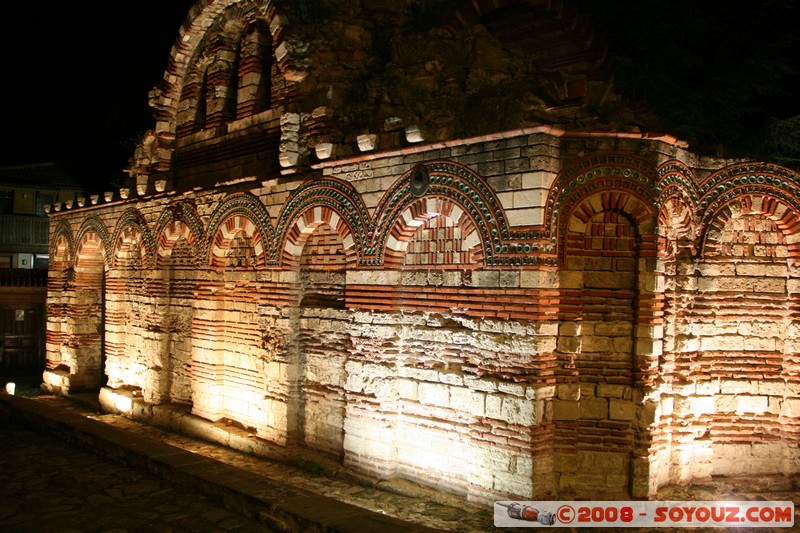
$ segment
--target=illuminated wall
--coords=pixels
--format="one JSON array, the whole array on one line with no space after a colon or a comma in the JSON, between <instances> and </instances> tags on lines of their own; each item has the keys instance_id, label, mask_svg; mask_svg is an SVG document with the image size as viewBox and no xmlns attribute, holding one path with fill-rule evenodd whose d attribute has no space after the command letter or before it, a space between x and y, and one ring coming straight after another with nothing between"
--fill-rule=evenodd
<instances>
[{"instance_id":1,"label":"illuminated wall","mask_svg":"<svg viewBox=\"0 0 800 533\"><path fill-rule=\"evenodd\" d=\"M368 134L339 129L334 118L345 112L327 90L325 69L308 66L331 58L298 42L288 17L271 2L201 2L190 12L161 87L153 95L156 122L135 153L130 188L52 214L46 384L53 391L105 390L127 392L149 405L174 404L201 418L249 427L257 437L287 446L308 447L340 460L347 468L381 478L399 476L466 496L472 500L650 497L664 484L728 475L797 473L800 406L796 316L800 176L776 165L699 158L674 138L529 125L463 138L423 130L399 116Z\"/></svg>"},{"instance_id":2,"label":"illuminated wall","mask_svg":"<svg viewBox=\"0 0 800 533\"><path fill-rule=\"evenodd\" d=\"M182 402L201 418L235 421L280 444L302 444L341 458L349 467L378 476L400 475L481 499L500 497L578 497L652 494L659 485L720 475L796 472L798 388L794 314L797 208L781 191L797 179L783 168L760 164L727 167L701 181L675 159L659 164L637 157L607 153L570 162L557 173L537 169L518 174L519 190L494 190L491 181L459 163L463 146L496 157L550 137L548 133L522 134L487 142L475 141L449 151L419 149L430 174L430 189L419 198L410 192L409 179L417 162L380 167L380 156L361 163L373 175L355 180L348 176L349 161L329 166L285 196L275 218L266 209L278 202L265 190L196 193L189 198L154 197L108 203L101 210L64 212L53 218L53 243L82 243L61 253L78 259L72 275L69 260L54 263L52 279L73 278L66 286L51 284L51 301L70 301L65 320L51 313L50 334L90 340L49 342L50 367L68 366L71 390L102 382L96 338L100 287L105 286L104 370L110 387L138 390L148 402ZM532 225L510 225L514 199L536 191L541 201L521 208ZM372 206L361 192L386 175L396 179ZM750 177L772 182L751 186Z\"/></svg>"}]
</instances>

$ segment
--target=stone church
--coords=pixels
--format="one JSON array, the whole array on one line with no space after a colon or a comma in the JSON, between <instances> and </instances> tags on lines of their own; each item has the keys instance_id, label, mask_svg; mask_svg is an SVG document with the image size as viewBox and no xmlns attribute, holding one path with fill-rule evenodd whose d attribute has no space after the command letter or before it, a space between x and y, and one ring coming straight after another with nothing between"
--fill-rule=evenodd
<instances>
[{"instance_id":1,"label":"stone church","mask_svg":"<svg viewBox=\"0 0 800 533\"><path fill-rule=\"evenodd\" d=\"M161 408L180 409L198 420L244 427L260 441L322 453L350 471L380 479L403 478L483 503L498 499L649 498L662 486L729 476L796 475L800 470L800 175L774 164L703 157L673 136L649 133L643 111L625 106L603 66L605 50L571 1L464 1L444 16L413 1L307 0L197 0L178 32L161 84L149 94L155 123L132 154L128 187L51 208L45 388L64 395L93 390L128 415L156 422Z\"/></svg>"}]
</instances>

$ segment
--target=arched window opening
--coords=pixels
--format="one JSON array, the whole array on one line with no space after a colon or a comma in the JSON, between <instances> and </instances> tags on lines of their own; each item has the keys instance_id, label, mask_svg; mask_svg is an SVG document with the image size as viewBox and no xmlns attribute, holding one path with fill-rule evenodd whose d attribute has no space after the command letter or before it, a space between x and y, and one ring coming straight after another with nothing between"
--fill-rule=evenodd
<instances>
[{"instance_id":1,"label":"arched window opening","mask_svg":"<svg viewBox=\"0 0 800 533\"><path fill-rule=\"evenodd\" d=\"M193 131L199 131L205 129L206 125L208 89L208 73L206 69L203 74L201 83L198 90L196 105L193 123L194 124Z\"/></svg>"},{"instance_id":2,"label":"arched window opening","mask_svg":"<svg viewBox=\"0 0 800 533\"><path fill-rule=\"evenodd\" d=\"M272 41L268 29L259 24L251 27L249 32L245 35L240 44L238 71L238 87L236 117L241 118L269 109L271 102L271 85Z\"/></svg>"}]
</instances>

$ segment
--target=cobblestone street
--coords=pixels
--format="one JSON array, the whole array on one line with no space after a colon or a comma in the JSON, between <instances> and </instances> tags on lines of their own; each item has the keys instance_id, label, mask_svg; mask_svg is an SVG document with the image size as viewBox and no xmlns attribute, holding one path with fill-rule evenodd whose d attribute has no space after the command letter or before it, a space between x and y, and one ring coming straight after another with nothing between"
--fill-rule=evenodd
<instances>
[{"instance_id":1,"label":"cobblestone street","mask_svg":"<svg viewBox=\"0 0 800 533\"><path fill-rule=\"evenodd\" d=\"M387 524L371 523L348 510L342 527L342 506L396 519L390 531L453 531L479 533L486 531L520 531L516 529L494 527L490 508L468 504L452 495L421 492L411 484L369 486L323 475L289 464L238 452L226 447L140 423L118 415L97 413L80 403L61 397L36 394L35 387L27 391L23 383L17 392L34 397L35 404L63 427L63 432L9 420L0 425L0 531L7 532L156 532L339 531L386 531ZM714 483L664 487L657 496L659 501L766 500L795 502L795 524L800 523L800 491L794 477L768 476L761 478L718 480ZM237 471L248 474L247 485L274 501L297 499L316 525L291 521L273 529L263 515L238 510L231 482ZM147 442L161 443L197 461L202 475L189 468L159 475L135 462L131 453L146 453ZM104 445L96 450L81 440L81 419L93 426L96 434L107 434L117 451ZM696 528L691 531L786 532L786 528ZM214 498L191 484L201 479L222 488ZM226 467L218 470L198 461L208 458ZM607 528L571 528L572 532L613 531ZM631 533L644 533L647 528L625 528L616 530ZM690 531L686 529L660 528L664 533Z\"/></svg>"},{"instance_id":2,"label":"cobblestone street","mask_svg":"<svg viewBox=\"0 0 800 533\"><path fill-rule=\"evenodd\" d=\"M271 530L251 519L237 515L210 501L202 495L180 491L164 481L147 474L127 468L45 434L11 423L0 426L0 528L5 532L111 532L134 531L175 532L266 532Z\"/></svg>"}]
</instances>

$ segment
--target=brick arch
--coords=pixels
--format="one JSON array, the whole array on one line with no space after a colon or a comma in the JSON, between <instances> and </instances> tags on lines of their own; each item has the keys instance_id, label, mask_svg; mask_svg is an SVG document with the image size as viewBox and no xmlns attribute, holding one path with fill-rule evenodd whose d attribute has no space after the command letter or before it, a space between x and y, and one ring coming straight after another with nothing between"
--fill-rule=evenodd
<instances>
[{"instance_id":1,"label":"brick arch","mask_svg":"<svg viewBox=\"0 0 800 533\"><path fill-rule=\"evenodd\" d=\"M166 224L159 235L156 253L156 265L159 269L168 266L197 266L198 260L197 248L200 242L196 234L192 231L191 227L179 219L173 219ZM186 247L191 251L190 257L182 257L179 259L172 254L185 243Z\"/></svg>"},{"instance_id":2,"label":"brick arch","mask_svg":"<svg viewBox=\"0 0 800 533\"><path fill-rule=\"evenodd\" d=\"M185 112L183 118L178 114L177 134L181 135L208 128L218 127L236 118L236 111L238 76L238 67L241 42L247 24L242 19L242 9L239 4L229 8L207 28L199 48L200 52L181 91L180 111Z\"/></svg>"},{"instance_id":3,"label":"brick arch","mask_svg":"<svg viewBox=\"0 0 800 533\"><path fill-rule=\"evenodd\" d=\"M783 258L795 264L800 262L800 217L797 211L780 199L768 195L756 194L743 194L735 197L719 209L708 223L703 234L701 253L703 257L710 258L738 257L743 258L766 257Z\"/></svg>"},{"instance_id":4,"label":"brick arch","mask_svg":"<svg viewBox=\"0 0 800 533\"><path fill-rule=\"evenodd\" d=\"M76 235L75 241L76 245L75 264L78 264L83 246L89 242L87 235L92 234L96 235L96 239L91 239L92 243L96 241L102 254L103 261L107 261L112 256L111 249L111 240L107 228L100 218L95 216L91 216L85 219Z\"/></svg>"},{"instance_id":5,"label":"brick arch","mask_svg":"<svg viewBox=\"0 0 800 533\"><path fill-rule=\"evenodd\" d=\"M700 227L697 218L697 212L699 208L699 193L697 185L698 181L695 173L682 162L675 160L669 160L658 167L656 178L656 193L655 204L659 209L658 219L659 253L662 257L669 257L679 253L687 252L693 256L697 248L695 241Z\"/></svg>"},{"instance_id":6,"label":"brick arch","mask_svg":"<svg viewBox=\"0 0 800 533\"><path fill-rule=\"evenodd\" d=\"M168 137L176 134L178 125L178 116L184 86L192 82L192 73L198 59L203 53L209 29L218 19L228 16L226 12L235 13L238 18L245 11L250 19L256 18L264 21L264 26L270 29L273 49L283 46L284 51L278 64L279 71L285 76L292 78L301 70L291 51L292 47L284 44L287 38L284 28L288 19L272 1L251 0L243 3L232 0L200 0L190 10L181 28L171 51L167 69L163 77L164 81L154 91L151 100L157 124L154 131L158 131L160 136ZM159 164L169 166L169 157L165 154Z\"/></svg>"},{"instance_id":7,"label":"brick arch","mask_svg":"<svg viewBox=\"0 0 800 533\"><path fill-rule=\"evenodd\" d=\"M447 198L429 196L415 201L402 212L390 230L386 243L387 248L384 254L384 266L394 268L402 266L425 266L440 267L453 266L460 267L484 264L484 249L479 232L472 218L460 207ZM420 231L424 231L431 226L432 221L443 218L453 223L440 228L436 227L431 230L435 233L444 230L445 237L441 239L420 239ZM449 243L452 249L441 251L428 249L416 251L409 248L409 244L416 238L420 240L420 248L427 248L431 242ZM409 261L409 254L418 254L422 261Z\"/></svg>"},{"instance_id":8,"label":"brick arch","mask_svg":"<svg viewBox=\"0 0 800 533\"><path fill-rule=\"evenodd\" d=\"M243 193L238 193L225 198L213 213L209 222L206 235L205 248L201 253L209 265L220 267L225 266L224 255L230 248L231 242L239 232L251 239L255 255L255 266L262 267L267 263L267 256L271 249L274 234L268 214L263 204L254 195Z\"/></svg>"},{"instance_id":9,"label":"brick arch","mask_svg":"<svg viewBox=\"0 0 800 533\"><path fill-rule=\"evenodd\" d=\"M204 228L203 223L198 214L196 207L193 203L185 201L179 201L168 205L161 213L156 224L156 230L154 234L157 236L157 244L160 237L165 230L166 226L175 221L179 221L186 225L197 240L202 240L204 233Z\"/></svg>"},{"instance_id":10,"label":"brick arch","mask_svg":"<svg viewBox=\"0 0 800 533\"><path fill-rule=\"evenodd\" d=\"M479 238L482 252L474 258L481 257L486 264L492 264L503 256L512 253L509 243L512 239L505 213L499 200L492 189L485 180L465 167L446 161L437 161L424 164L430 176L430 185L423 198L441 198L449 210L456 208L461 211L458 218L462 220L462 214L467 215ZM392 250L393 258L389 258L390 262L396 262L395 245L400 229L394 229L403 216L419 199L410 190L410 179L415 169L411 169L394 183L384 195L376 208L373 227L364 260L365 264L376 265L383 263L385 254Z\"/></svg>"},{"instance_id":11,"label":"brick arch","mask_svg":"<svg viewBox=\"0 0 800 533\"><path fill-rule=\"evenodd\" d=\"M370 216L360 195L350 183L332 178L325 178L307 182L294 191L282 207L275 229L275 246L270 255L271 259L277 262L288 261L291 265L296 261L302 249L299 241L307 223L326 222L339 234L349 261L354 261L363 256L366 246L366 238L370 225Z\"/></svg>"},{"instance_id":12,"label":"brick arch","mask_svg":"<svg viewBox=\"0 0 800 533\"><path fill-rule=\"evenodd\" d=\"M128 224L119 232L114 250L114 254L111 263L112 268L133 269L139 269L146 265L147 259L142 255L143 245L143 238L140 228L132 224Z\"/></svg>"},{"instance_id":13,"label":"brick arch","mask_svg":"<svg viewBox=\"0 0 800 533\"><path fill-rule=\"evenodd\" d=\"M50 240L49 252L51 265L51 269L64 269L69 268L72 263L75 256L75 239L70 225L64 220L60 220L56 225L52 233Z\"/></svg>"},{"instance_id":14,"label":"brick arch","mask_svg":"<svg viewBox=\"0 0 800 533\"><path fill-rule=\"evenodd\" d=\"M68 275L66 287L69 319L80 323L80 327L68 332L70 345L74 347L71 352L57 357L69 370L70 380L70 392L81 390L96 390L106 382L105 359L103 344L103 316L105 304L105 284L106 266L110 259L109 236L101 220L95 216L90 216L83 223L76 237L76 248L73 272Z\"/></svg>"},{"instance_id":15,"label":"brick arch","mask_svg":"<svg viewBox=\"0 0 800 533\"><path fill-rule=\"evenodd\" d=\"M192 252L190 258L184 256L181 266L198 266L200 259L199 252L205 237L203 225L194 205L188 202L180 201L169 205L161 214L156 225L155 263L158 268L162 268L168 265L176 266L172 260L172 254L178 242L184 242Z\"/></svg>"},{"instance_id":16,"label":"brick arch","mask_svg":"<svg viewBox=\"0 0 800 533\"><path fill-rule=\"evenodd\" d=\"M356 242L351 229L346 219L341 216L338 211L327 205L315 205L307 208L296 216L285 236L281 257L282 267L295 268L299 266L304 247L314 232L322 225L327 225L337 234L344 252L345 259L348 265L353 266L357 260Z\"/></svg>"},{"instance_id":17,"label":"brick arch","mask_svg":"<svg viewBox=\"0 0 800 533\"><path fill-rule=\"evenodd\" d=\"M92 269L98 266L103 267L108 258L106 245L104 245L103 238L93 228L82 233L77 245L77 251L75 259L75 268L86 268L91 264Z\"/></svg>"},{"instance_id":18,"label":"brick arch","mask_svg":"<svg viewBox=\"0 0 800 533\"><path fill-rule=\"evenodd\" d=\"M233 267L263 267L265 263L265 253L263 239L254 221L244 214L231 214L217 227L210 243L208 261L210 266L218 268ZM245 263L231 263L231 254L243 248L249 248L252 255Z\"/></svg>"},{"instance_id":19,"label":"brick arch","mask_svg":"<svg viewBox=\"0 0 800 533\"><path fill-rule=\"evenodd\" d=\"M726 225L736 216L751 217L751 222L759 219L764 221L769 220L786 240L787 252L787 260L797 263L798 252L800 205L796 192L800 182L800 177L792 171L783 167L762 163L733 165L711 175L703 181L700 187L701 194L698 217L703 229L700 239L702 255L710 257L718 257L728 252L722 249L725 238L722 234Z\"/></svg>"},{"instance_id":20,"label":"brick arch","mask_svg":"<svg viewBox=\"0 0 800 533\"><path fill-rule=\"evenodd\" d=\"M154 262L155 241L142 214L136 208L128 208L118 219L111 241L113 245L113 255L110 260L113 267L131 267L138 268L152 266ZM137 255L139 260L130 261ZM140 248L136 251L131 247Z\"/></svg>"},{"instance_id":21,"label":"brick arch","mask_svg":"<svg viewBox=\"0 0 800 533\"><path fill-rule=\"evenodd\" d=\"M60 234L54 238L50 246L50 262L52 270L65 270L70 268L71 258L70 246L67 238L62 234Z\"/></svg>"},{"instance_id":22,"label":"brick arch","mask_svg":"<svg viewBox=\"0 0 800 533\"><path fill-rule=\"evenodd\" d=\"M561 242L573 213L585 200L601 191L608 192L615 191L628 197L637 199L639 206L635 212L627 211L638 221L643 215L639 209L647 210L647 215L641 218L642 223L649 217L646 228L639 228L643 235L655 232L656 211L649 206L653 205L658 192L655 176L656 172L654 165L648 160L635 156L612 153L602 153L593 155L573 162L566 166L555 180L550 190L545 212L546 235L556 242ZM559 250L559 257L563 257L563 251Z\"/></svg>"},{"instance_id":23,"label":"brick arch","mask_svg":"<svg viewBox=\"0 0 800 533\"><path fill-rule=\"evenodd\" d=\"M683 197L685 202L695 212L698 207L700 193L697 186L698 180L694 172L681 161L672 160L659 165L656 175L656 187L655 191L657 195L655 201L656 205L661 206L665 203L667 199L677 195Z\"/></svg>"},{"instance_id":24,"label":"brick arch","mask_svg":"<svg viewBox=\"0 0 800 533\"><path fill-rule=\"evenodd\" d=\"M265 110L272 106L272 90L271 67L273 59L272 45L273 41L269 27L265 20L259 20L247 27L244 32L240 46L240 61L237 84L237 117L248 116ZM253 72L258 72L262 75L257 81L252 79Z\"/></svg>"},{"instance_id":25,"label":"brick arch","mask_svg":"<svg viewBox=\"0 0 800 533\"><path fill-rule=\"evenodd\" d=\"M637 260L641 257L642 237L638 229L642 220L630 212L642 212L643 202L624 193L611 191L593 195L577 206L572 215L560 247L561 266L564 271L581 272L581 279L568 288L579 291L582 299L579 305L565 311L564 315L579 324L590 322L623 322L631 327L637 323L636 294L638 290L638 271ZM586 368L582 368L580 356L588 349L585 341L582 351L569 367L575 369L574 375L580 379L601 382L611 374L612 383L633 384L634 367L631 349L620 351L617 346L603 346L601 341L587 350L590 352L611 352L616 354L601 367L589 360ZM633 337L633 331L621 334L630 341Z\"/></svg>"},{"instance_id":26,"label":"brick arch","mask_svg":"<svg viewBox=\"0 0 800 533\"><path fill-rule=\"evenodd\" d=\"M177 124L176 129L178 136L183 136L202 129L206 127L206 120L205 101L207 97L205 92L207 85L207 72L214 57L204 54L195 61L186 77L181 92L178 113L176 117Z\"/></svg>"},{"instance_id":27,"label":"brick arch","mask_svg":"<svg viewBox=\"0 0 800 533\"><path fill-rule=\"evenodd\" d=\"M565 242L561 247L560 254L563 260L567 254L572 235L579 235L597 242L580 242L580 246L584 246L589 249L613 252L613 249L605 249L599 241L608 237L630 237L636 241L636 246L640 244L641 237L638 228L649 219L649 210L644 203L632 196L623 192L614 191L600 193L589 198L574 209L567 228L567 234L563 235ZM613 235L607 233L598 235L592 232L598 222L610 225L620 223L629 224L634 231L634 235L622 235L620 231L612 231Z\"/></svg>"},{"instance_id":28,"label":"brick arch","mask_svg":"<svg viewBox=\"0 0 800 533\"><path fill-rule=\"evenodd\" d=\"M607 235L591 235L590 225L596 221L598 216L604 217L604 223L616 224L620 216L629 221L633 229L638 253L646 243L654 241L655 219L655 214L652 207L644 200L624 190L609 190L604 192L595 193L576 205L570 212L564 213L564 220L560 225L564 228L560 231L559 254L559 263L564 267L570 248L570 242L582 235L586 235L585 239L592 239L590 246L594 249L603 250L605 245L604 241L610 242Z\"/></svg>"}]
</instances>

